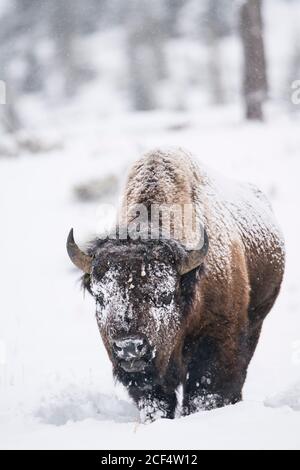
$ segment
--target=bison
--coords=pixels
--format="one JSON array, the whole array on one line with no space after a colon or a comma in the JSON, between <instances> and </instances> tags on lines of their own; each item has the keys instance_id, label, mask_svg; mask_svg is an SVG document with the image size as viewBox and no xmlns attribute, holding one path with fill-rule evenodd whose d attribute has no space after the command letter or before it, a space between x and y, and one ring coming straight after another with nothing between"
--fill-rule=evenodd
<instances>
[{"instance_id":1,"label":"bison","mask_svg":"<svg viewBox=\"0 0 300 470\"><path fill-rule=\"evenodd\" d=\"M137 405L143 421L159 418L174 418L178 404L177 389L182 385L182 399L181 410L183 415L236 403L242 399L242 390L248 366L256 347L264 320L278 296L284 271L284 242L267 198L253 185L241 184L219 176L198 162L183 149L159 149L146 154L131 168L120 205L117 235L96 238L84 253L76 244L71 230L67 242L67 251L72 261L83 273L83 285L94 296L96 304L96 317L101 336L112 364L114 376L124 385ZM152 237L153 222L150 214L153 207L193 206L193 216L183 223L183 231L176 235L176 225L183 218L170 217L170 231L167 237L163 226L161 212ZM139 225L138 236L128 236L128 223L138 220L136 207L145 207L147 211L146 228ZM193 232L199 235L197 245L191 243Z\"/></svg>"}]
</instances>

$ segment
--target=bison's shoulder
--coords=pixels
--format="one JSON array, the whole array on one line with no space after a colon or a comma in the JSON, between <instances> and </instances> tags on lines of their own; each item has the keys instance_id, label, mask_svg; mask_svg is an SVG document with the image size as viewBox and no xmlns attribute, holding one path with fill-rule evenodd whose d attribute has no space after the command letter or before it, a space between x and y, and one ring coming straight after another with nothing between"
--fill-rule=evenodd
<instances>
[{"instance_id":1,"label":"bison's shoulder","mask_svg":"<svg viewBox=\"0 0 300 470\"><path fill-rule=\"evenodd\" d=\"M263 192L251 184L237 182L219 175L213 171L205 169L200 164L200 171L206 171L205 184L199 188L199 197L201 210L204 214L210 241L210 251L207 261L210 275L224 280L229 279L236 268L236 264L233 253L238 251L245 260L251 286L257 278L262 285L272 275L275 279L276 283L280 282L284 268L284 242L282 234L268 199Z\"/></svg>"}]
</instances>

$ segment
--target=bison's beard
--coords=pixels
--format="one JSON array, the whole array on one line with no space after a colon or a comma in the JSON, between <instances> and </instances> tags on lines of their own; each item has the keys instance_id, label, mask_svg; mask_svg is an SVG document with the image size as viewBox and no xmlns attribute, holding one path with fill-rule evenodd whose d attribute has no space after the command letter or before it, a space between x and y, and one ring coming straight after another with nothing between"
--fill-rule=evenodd
<instances>
[{"instance_id":1,"label":"bison's beard","mask_svg":"<svg viewBox=\"0 0 300 470\"><path fill-rule=\"evenodd\" d=\"M141 389L148 389L157 384L158 382L158 375L153 361L147 363L143 369L138 371L130 370L126 370L118 364L114 365L113 371L115 379L121 383L126 387L137 387Z\"/></svg>"}]
</instances>

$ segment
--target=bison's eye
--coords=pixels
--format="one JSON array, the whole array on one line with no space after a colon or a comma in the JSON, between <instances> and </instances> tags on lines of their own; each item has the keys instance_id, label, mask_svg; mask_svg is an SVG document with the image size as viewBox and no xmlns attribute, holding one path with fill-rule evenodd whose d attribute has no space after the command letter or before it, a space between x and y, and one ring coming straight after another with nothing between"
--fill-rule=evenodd
<instances>
[{"instance_id":1,"label":"bison's eye","mask_svg":"<svg viewBox=\"0 0 300 470\"><path fill-rule=\"evenodd\" d=\"M144 302L149 303L154 303L155 301L153 297L148 293L144 293L143 297L144 301Z\"/></svg>"},{"instance_id":2,"label":"bison's eye","mask_svg":"<svg viewBox=\"0 0 300 470\"><path fill-rule=\"evenodd\" d=\"M172 302L173 296L173 294L171 293L164 293L166 294L162 294L160 298L160 302L164 305L168 305Z\"/></svg>"},{"instance_id":3,"label":"bison's eye","mask_svg":"<svg viewBox=\"0 0 300 470\"><path fill-rule=\"evenodd\" d=\"M102 293L97 293L96 300L99 305L100 303L100 306L103 306L104 304L104 297Z\"/></svg>"}]
</instances>

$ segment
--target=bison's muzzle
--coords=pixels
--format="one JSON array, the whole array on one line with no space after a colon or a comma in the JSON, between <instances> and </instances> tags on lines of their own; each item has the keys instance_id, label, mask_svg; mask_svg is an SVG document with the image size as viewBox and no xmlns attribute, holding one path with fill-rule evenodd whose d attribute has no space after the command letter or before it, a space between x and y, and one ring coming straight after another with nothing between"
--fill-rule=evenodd
<instances>
[{"instance_id":1,"label":"bison's muzzle","mask_svg":"<svg viewBox=\"0 0 300 470\"><path fill-rule=\"evenodd\" d=\"M146 368L149 363L151 359L151 353L150 346L147 340L144 338L133 336L135 337L128 337L116 340L113 341L113 350L114 356L120 367L127 372L138 372L142 371Z\"/></svg>"}]
</instances>

